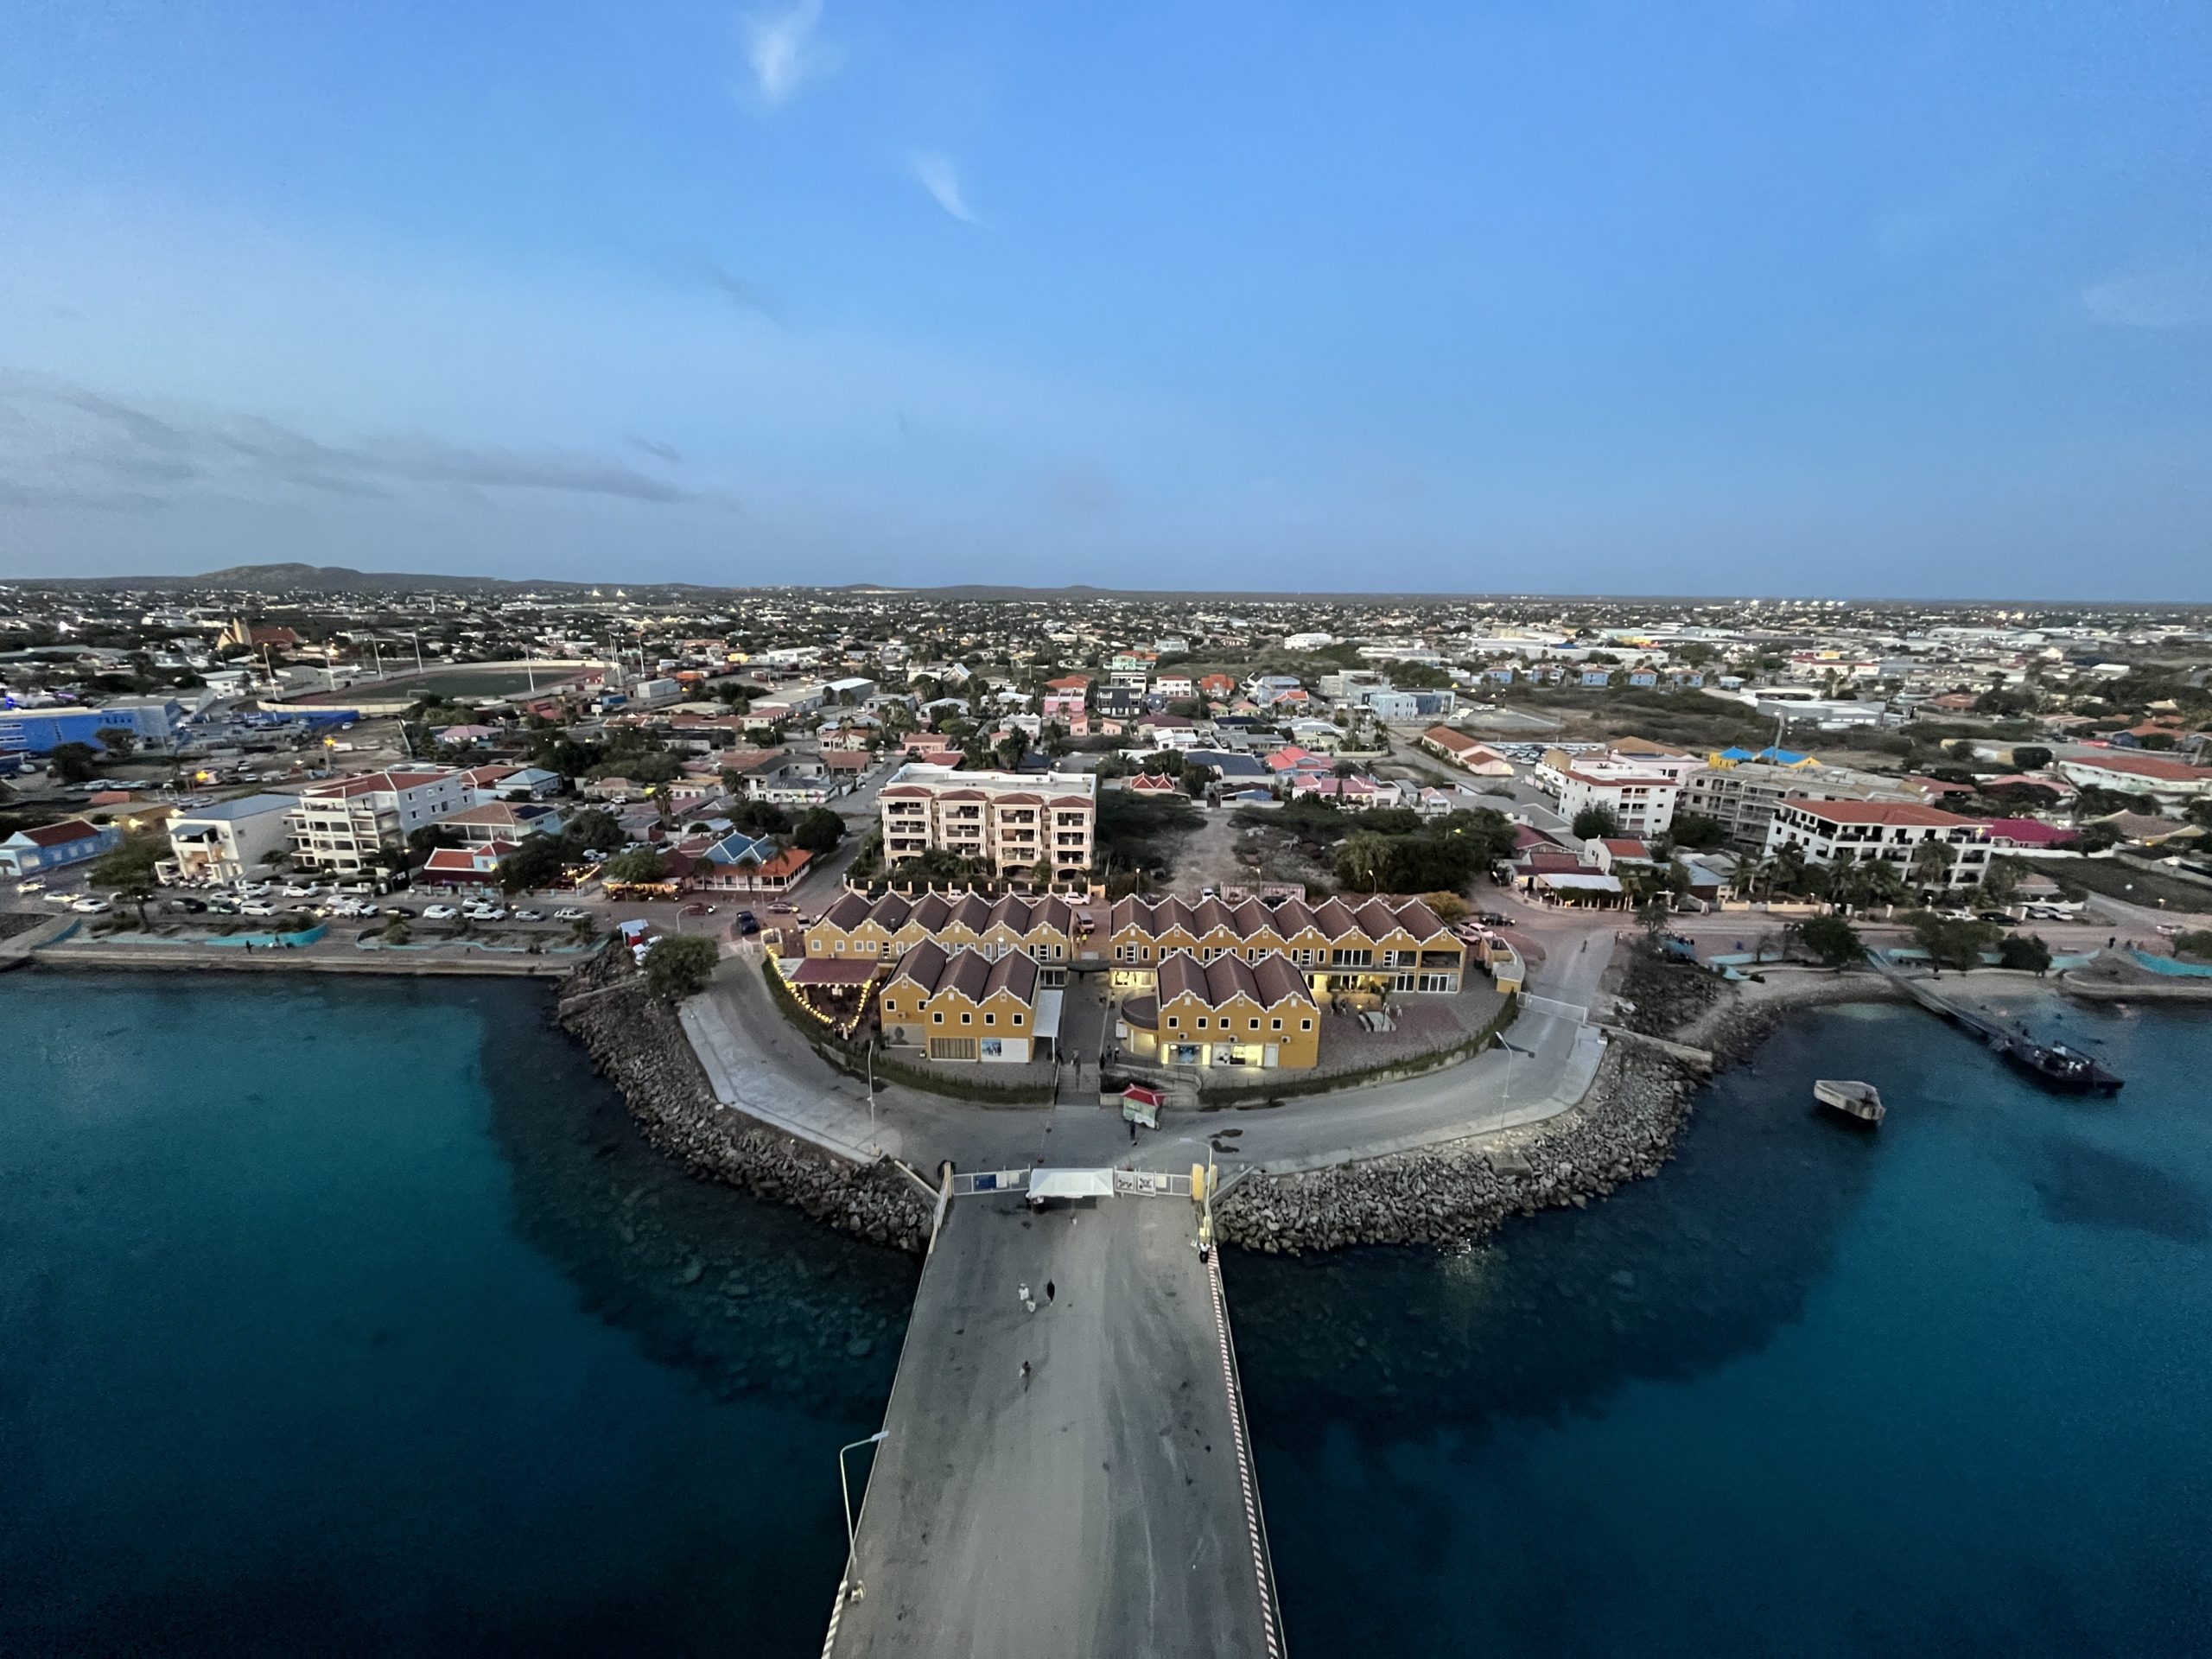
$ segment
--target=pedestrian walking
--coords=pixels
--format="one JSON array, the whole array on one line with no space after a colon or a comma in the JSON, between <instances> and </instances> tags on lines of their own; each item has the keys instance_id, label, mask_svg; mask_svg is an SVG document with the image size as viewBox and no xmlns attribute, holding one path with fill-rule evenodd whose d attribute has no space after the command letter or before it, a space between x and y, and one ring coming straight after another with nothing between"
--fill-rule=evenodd
<instances>
[{"instance_id":1,"label":"pedestrian walking","mask_svg":"<svg viewBox=\"0 0 2212 1659\"><path fill-rule=\"evenodd\" d=\"M1054 1281L1048 1280L1045 1288L1046 1298L1048 1305L1053 1302L1056 1294L1056 1289Z\"/></svg>"},{"instance_id":2,"label":"pedestrian walking","mask_svg":"<svg viewBox=\"0 0 2212 1659\"><path fill-rule=\"evenodd\" d=\"M1031 1290L1025 1281L1018 1285L1018 1300L1026 1306L1031 1302Z\"/></svg>"},{"instance_id":3,"label":"pedestrian walking","mask_svg":"<svg viewBox=\"0 0 2212 1659\"><path fill-rule=\"evenodd\" d=\"M1029 1384L1032 1372L1032 1366L1030 1361L1025 1360L1020 1363L1020 1374L1022 1388L1026 1391Z\"/></svg>"}]
</instances>

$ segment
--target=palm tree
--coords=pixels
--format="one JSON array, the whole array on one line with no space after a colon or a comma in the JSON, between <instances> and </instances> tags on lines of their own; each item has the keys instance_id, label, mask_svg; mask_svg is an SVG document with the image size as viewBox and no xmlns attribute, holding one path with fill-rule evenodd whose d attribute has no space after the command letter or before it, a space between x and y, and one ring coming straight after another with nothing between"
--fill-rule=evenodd
<instances>
[{"instance_id":1,"label":"palm tree","mask_svg":"<svg viewBox=\"0 0 2212 1659\"><path fill-rule=\"evenodd\" d=\"M1931 837L1922 841L1912 851L1909 866L1916 880L1926 887L1942 887L1948 884L1949 874L1957 859L1957 850L1946 842Z\"/></svg>"}]
</instances>

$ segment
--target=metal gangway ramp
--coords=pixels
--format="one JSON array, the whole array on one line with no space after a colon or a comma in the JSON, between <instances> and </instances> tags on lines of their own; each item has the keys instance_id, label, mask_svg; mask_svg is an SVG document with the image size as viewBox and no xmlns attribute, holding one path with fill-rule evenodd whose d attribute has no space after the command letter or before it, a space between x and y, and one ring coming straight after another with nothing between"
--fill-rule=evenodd
<instances>
[{"instance_id":1,"label":"metal gangway ramp","mask_svg":"<svg viewBox=\"0 0 2212 1659\"><path fill-rule=\"evenodd\" d=\"M823 1654L885 1659L1035 1659L1035 1656L1248 1656L1279 1659L1284 1647L1217 1262L1196 1249L1199 1217L1185 1177L1179 1198L1116 1185L1115 1195L1032 1208L1015 1183L974 1185L951 1202L924 1272Z\"/></svg>"}]
</instances>

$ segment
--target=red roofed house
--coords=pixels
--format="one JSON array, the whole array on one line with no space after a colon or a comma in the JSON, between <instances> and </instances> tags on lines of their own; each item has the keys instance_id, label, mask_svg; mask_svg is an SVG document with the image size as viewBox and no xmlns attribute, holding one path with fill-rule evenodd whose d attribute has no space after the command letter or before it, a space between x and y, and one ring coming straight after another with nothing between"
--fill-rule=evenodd
<instances>
[{"instance_id":1,"label":"red roofed house","mask_svg":"<svg viewBox=\"0 0 2212 1659\"><path fill-rule=\"evenodd\" d=\"M503 859L516 849L512 844L496 841L460 848L435 849L414 880L416 888L435 887L467 897L490 897L499 893L498 866Z\"/></svg>"},{"instance_id":2,"label":"red roofed house","mask_svg":"<svg viewBox=\"0 0 2212 1659\"><path fill-rule=\"evenodd\" d=\"M2075 840L2078 833L2072 829L2031 818L2005 818L1987 821L1986 825L1994 847L2033 849L2054 849L2069 845Z\"/></svg>"},{"instance_id":3,"label":"red roofed house","mask_svg":"<svg viewBox=\"0 0 2212 1659\"><path fill-rule=\"evenodd\" d=\"M2078 787L2100 788L2126 794L2149 794L2163 802L2179 803L2201 798L2212 791L2212 769L2138 752L2113 751L2096 755L2063 758L2056 762L2056 769Z\"/></svg>"},{"instance_id":4,"label":"red roofed house","mask_svg":"<svg viewBox=\"0 0 2212 1659\"><path fill-rule=\"evenodd\" d=\"M1807 862L1832 867L1877 858L1895 866L1899 878L1914 886L1957 888L1979 884L1988 866L1991 840L1986 823L1915 803L1834 800L1785 799L1778 804L1770 823L1764 851L1771 858L1785 847L1797 847ZM1939 882L1924 876L1912 868L1913 856L1922 844L1933 841L1949 846L1955 856Z\"/></svg>"},{"instance_id":5,"label":"red roofed house","mask_svg":"<svg viewBox=\"0 0 2212 1659\"><path fill-rule=\"evenodd\" d=\"M1139 774L1129 780L1127 788L1132 793L1152 794L1179 794L1182 792L1181 785L1173 777L1164 774Z\"/></svg>"},{"instance_id":6,"label":"red roofed house","mask_svg":"<svg viewBox=\"0 0 2212 1659\"><path fill-rule=\"evenodd\" d=\"M1467 771L1481 776L1511 777L1512 764L1497 752L1470 735L1440 724L1425 730L1420 740L1421 746Z\"/></svg>"}]
</instances>

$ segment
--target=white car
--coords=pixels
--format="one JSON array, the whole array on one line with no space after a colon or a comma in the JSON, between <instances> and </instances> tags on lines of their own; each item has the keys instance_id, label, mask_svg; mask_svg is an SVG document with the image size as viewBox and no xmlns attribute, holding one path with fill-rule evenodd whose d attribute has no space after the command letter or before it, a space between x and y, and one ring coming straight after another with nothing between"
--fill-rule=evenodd
<instances>
[{"instance_id":1,"label":"white car","mask_svg":"<svg viewBox=\"0 0 2212 1659\"><path fill-rule=\"evenodd\" d=\"M362 913L362 907L358 902L349 899L341 899L333 902L326 907L325 914L334 918L359 918Z\"/></svg>"},{"instance_id":2,"label":"white car","mask_svg":"<svg viewBox=\"0 0 2212 1659\"><path fill-rule=\"evenodd\" d=\"M572 922L586 919L588 913L582 908L571 906L562 908L554 912L553 920L563 922Z\"/></svg>"},{"instance_id":3,"label":"white car","mask_svg":"<svg viewBox=\"0 0 2212 1659\"><path fill-rule=\"evenodd\" d=\"M17 882L16 891L19 893L32 893L42 891L46 884L42 879L33 877Z\"/></svg>"},{"instance_id":4,"label":"white car","mask_svg":"<svg viewBox=\"0 0 2212 1659\"><path fill-rule=\"evenodd\" d=\"M543 912L534 909L518 909L512 912L513 920L526 922L538 922L546 919Z\"/></svg>"},{"instance_id":5,"label":"white car","mask_svg":"<svg viewBox=\"0 0 2212 1659\"><path fill-rule=\"evenodd\" d=\"M284 886L282 889L283 896L294 898L313 897L318 890L315 886L291 883Z\"/></svg>"},{"instance_id":6,"label":"white car","mask_svg":"<svg viewBox=\"0 0 2212 1659\"><path fill-rule=\"evenodd\" d=\"M73 905L80 895L68 891L53 891L45 893L44 898L47 902L67 906Z\"/></svg>"},{"instance_id":7,"label":"white car","mask_svg":"<svg viewBox=\"0 0 2212 1659\"><path fill-rule=\"evenodd\" d=\"M86 897L75 900L70 906L74 912L84 914L98 914L108 912L112 907L111 902L105 899Z\"/></svg>"},{"instance_id":8,"label":"white car","mask_svg":"<svg viewBox=\"0 0 2212 1659\"><path fill-rule=\"evenodd\" d=\"M423 910L423 915L425 919L442 921L456 918L460 913L454 906L443 904L431 904Z\"/></svg>"},{"instance_id":9,"label":"white car","mask_svg":"<svg viewBox=\"0 0 2212 1659\"><path fill-rule=\"evenodd\" d=\"M465 913L468 919L475 921L494 922L506 919L507 912L502 908L492 905L478 904L468 906Z\"/></svg>"},{"instance_id":10,"label":"white car","mask_svg":"<svg viewBox=\"0 0 2212 1659\"><path fill-rule=\"evenodd\" d=\"M249 917L272 918L278 914L276 906L264 899L254 899L245 901L239 907L241 913Z\"/></svg>"}]
</instances>

